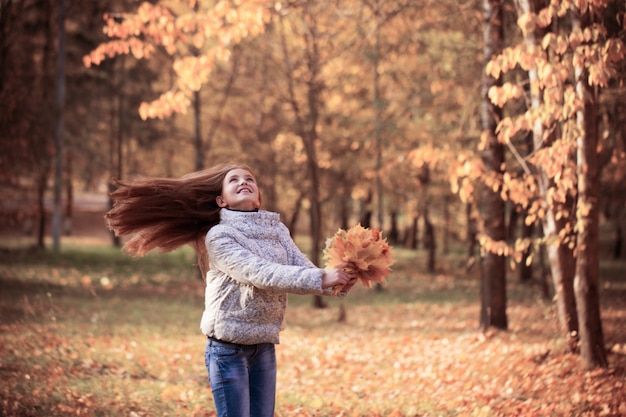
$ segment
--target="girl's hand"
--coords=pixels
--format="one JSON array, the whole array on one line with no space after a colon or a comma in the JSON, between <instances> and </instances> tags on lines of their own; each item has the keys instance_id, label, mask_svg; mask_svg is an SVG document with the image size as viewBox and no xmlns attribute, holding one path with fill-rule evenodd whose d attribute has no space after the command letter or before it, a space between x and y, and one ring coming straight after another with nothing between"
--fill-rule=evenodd
<instances>
[{"instance_id":1,"label":"girl's hand","mask_svg":"<svg viewBox=\"0 0 626 417\"><path fill-rule=\"evenodd\" d=\"M336 287L343 287L347 289L351 288L356 281L356 277L354 273L345 271L346 265L341 265L335 268L330 267L326 268L323 276L322 277L322 289L338 286Z\"/></svg>"},{"instance_id":2,"label":"girl's hand","mask_svg":"<svg viewBox=\"0 0 626 417\"><path fill-rule=\"evenodd\" d=\"M336 292L341 295L346 295L352 288L356 283L357 282L357 278L353 276L348 283L342 286L338 286L336 289Z\"/></svg>"}]
</instances>

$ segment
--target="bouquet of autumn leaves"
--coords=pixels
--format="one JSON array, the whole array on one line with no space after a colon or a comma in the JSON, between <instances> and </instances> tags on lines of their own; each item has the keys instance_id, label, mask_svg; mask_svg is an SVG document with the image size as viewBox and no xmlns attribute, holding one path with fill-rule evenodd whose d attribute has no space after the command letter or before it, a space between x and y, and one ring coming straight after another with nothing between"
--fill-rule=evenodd
<instances>
[{"instance_id":1,"label":"bouquet of autumn leaves","mask_svg":"<svg viewBox=\"0 0 626 417\"><path fill-rule=\"evenodd\" d=\"M379 230L366 228L359 224L347 230L339 229L332 238L327 240L323 253L327 266L334 267L345 265L344 270L355 273L356 277L366 286L371 288L372 283L384 283L391 270L391 266L394 262L390 246ZM337 288L334 293L340 293L342 288Z\"/></svg>"}]
</instances>

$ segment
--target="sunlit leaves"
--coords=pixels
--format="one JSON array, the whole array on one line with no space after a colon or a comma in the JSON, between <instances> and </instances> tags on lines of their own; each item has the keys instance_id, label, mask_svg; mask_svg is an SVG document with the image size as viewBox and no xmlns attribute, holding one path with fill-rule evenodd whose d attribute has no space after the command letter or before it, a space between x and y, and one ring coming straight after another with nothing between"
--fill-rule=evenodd
<instances>
[{"instance_id":1,"label":"sunlit leaves","mask_svg":"<svg viewBox=\"0 0 626 417\"><path fill-rule=\"evenodd\" d=\"M515 136L519 131L527 131L532 130L533 122L530 118L533 113L527 112L523 114L515 117L507 117L502 119L498 124L496 128L496 133L500 142L505 143Z\"/></svg>"},{"instance_id":2,"label":"sunlit leaves","mask_svg":"<svg viewBox=\"0 0 626 417\"><path fill-rule=\"evenodd\" d=\"M523 176L506 171L500 179L489 176L474 179L499 192L502 198L512 202L527 210L525 221L529 224L546 219L546 214L551 213L557 219L570 219L574 223L564 225L558 236L560 243L572 245L571 233L582 229L584 222L574 220L586 218L589 207L578 207L576 216L561 209L568 198L575 198L578 180L575 162L577 139L584 134L576 120L588 99L575 90L575 68L580 72L586 71L587 81L592 87L606 87L616 74L616 64L623 62L625 56L623 40L616 38L607 40L607 30L600 22L581 29L551 30L550 25L555 22L567 21L570 11L577 8L579 13L597 14L608 5L606 1L553 1L548 6L536 13L526 13L519 16L517 22L524 36L524 42L506 48L486 65L486 73L497 79L519 69L528 72L529 89L520 83L509 81L489 90L488 97L496 106L503 108L510 104L527 103L521 112L505 115L496 127L498 141L508 146L514 154L520 155L514 147L515 138L532 134L534 150L522 161L518 161L526 171ZM483 239L484 249L518 259L516 251L506 252L504 243L490 242ZM484 149L487 136L481 139L479 149ZM535 38L541 32L537 28L545 28L543 38ZM499 186L494 188L495 180L499 180Z\"/></svg>"},{"instance_id":3,"label":"sunlit leaves","mask_svg":"<svg viewBox=\"0 0 626 417\"><path fill-rule=\"evenodd\" d=\"M537 15L534 13L526 13L518 17L517 23L518 27L522 30L523 34L531 33L535 31L538 23L537 20Z\"/></svg>"},{"instance_id":4,"label":"sunlit leaves","mask_svg":"<svg viewBox=\"0 0 626 417\"><path fill-rule=\"evenodd\" d=\"M525 70L535 69L538 73L540 86L546 89L555 88L562 88L570 77L574 66L585 67L589 69L589 81L591 85L606 86L609 79L614 74L612 66L625 58L625 48L623 42L619 39L606 39L606 29L599 24L583 30L575 29L568 33L562 34L550 32L543 37L540 44L542 50L548 53L553 53L564 58L560 61L549 63L547 55L543 53L532 45L520 44L511 47L505 48L501 54L493 58L486 66L486 72L497 78L503 73L507 73L517 66ZM518 23L524 32L533 30L537 20L535 14L524 14L518 19ZM505 97L519 98L518 94L495 93L489 93L495 105L501 106ZM554 5L543 10L555 12ZM502 87L511 92L511 87ZM546 12L551 18L554 14Z\"/></svg>"},{"instance_id":5,"label":"sunlit leaves","mask_svg":"<svg viewBox=\"0 0 626 417\"><path fill-rule=\"evenodd\" d=\"M144 120L150 118L162 118L170 116L175 113L185 113L189 107L190 101L190 96L187 92L181 91L167 91L161 95L158 99L150 103L144 102L141 103L139 110L140 117Z\"/></svg>"},{"instance_id":6,"label":"sunlit leaves","mask_svg":"<svg viewBox=\"0 0 626 417\"><path fill-rule=\"evenodd\" d=\"M136 39L132 39L128 40L114 40L107 43L105 48L101 45L90 54L83 57L83 62L86 67L90 67L92 65L98 65L105 59L120 55L132 53L133 56L139 59L149 57L154 50L153 46L144 43Z\"/></svg>"},{"instance_id":7,"label":"sunlit leaves","mask_svg":"<svg viewBox=\"0 0 626 417\"><path fill-rule=\"evenodd\" d=\"M174 60L173 68L178 76L178 84L180 88L184 90L199 91L202 85L207 82L215 61L204 55L198 57L192 56L187 56ZM220 48L219 52L224 53L225 57L229 55L227 50L221 50Z\"/></svg>"},{"instance_id":8,"label":"sunlit leaves","mask_svg":"<svg viewBox=\"0 0 626 417\"><path fill-rule=\"evenodd\" d=\"M612 64L617 63L625 59L626 53L626 47L621 39L608 39L602 51L602 55L605 61Z\"/></svg>"},{"instance_id":9,"label":"sunlit leaves","mask_svg":"<svg viewBox=\"0 0 626 417\"><path fill-rule=\"evenodd\" d=\"M268 1L260 0L240 2L218 1L207 9L193 9L200 4L193 1L173 0L154 4L143 2L134 13L123 13L109 14L105 16L106 24L103 31L111 40L100 45L83 59L85 66L98 65L105 59L127 54L131 54L137 59L149 58L159 46L174 58L173 68L177 80L173 89L165 92L155 101L141 103L140 115L143 119L168 117L173 113L184 112L189 105L191 92L197 91L207 82L216 62L228 60L230 56L229 48L241 42L244 38L257 35L263 32L268 18Z\"/></svg>"},{"instance_id":10,"label":"sunlit leaves","mask_svg":"<svg viewBox=\"0 0 626 417\"><path fill-rule=\"evenodd\" d=\"M548 6L539 11L538 16L538 22L540 26L545 28L551 24L554 19L564 17L570 10L573 4L572 0L551 0ZM583 10L581 7L579 10ZM585 0L582 1L586 3Z\"/></svg>"},{"instance_id":11,"label":"sunlit leaves","mask_svg":"<svg viewBox=\"0 0 626 417\"><path fill-rule=\"evenodd\" d=\"M489 89L488 94L489 99L495 104L499 106L503 106L507 102L514 99L519 99L522 95L522 88L516 84L510 83L506 83L500 87L493 86Z\"/></svg>"}]
</instances>

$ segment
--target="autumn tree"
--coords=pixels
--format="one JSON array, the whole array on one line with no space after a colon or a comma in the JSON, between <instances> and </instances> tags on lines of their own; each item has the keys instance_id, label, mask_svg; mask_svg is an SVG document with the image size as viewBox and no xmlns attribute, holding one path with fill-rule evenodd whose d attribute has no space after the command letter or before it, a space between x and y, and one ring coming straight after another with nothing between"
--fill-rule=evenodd
<instances>
[{"instance_id":1,"label":"autumn tree","mask_svg":"<svg viewBox=\"0 0 626 417\"><path fill-rule=\"evenodd\" d=\"M54 147L55 151L54 166L53 209L52 231L53 241L53 250L58 253L60 249L60 245L62 214L62 202L63 172L64 166L63 162L64 156L64 112L65 90L65 65L66 61L65 52L66 48L65 33L65 0L58 0L57 5L57 28L56 81L56 91L54 105L55 122Z\"/></svg>"},{"instance_id":2,"label":"autumn tree","mask_svg":"<svg viewBox=\"0 0 626 417\"><path fill-rule=\"evenodd\" d=\"M583 97L576 93L576 76L572 70L578 65L587 75L583 78L601 92L614 72L611 68L623 60L623 43L614 36L608 36L603 23L597 21L587 30L571 30L570 3L551 3L542 8L538 2L516 1L521 36L519 44L506 48L486 65L487 73L495 79L518 68L526 72L527 78L510 78L500 86L491 86L488 91L489 98L499 108L523 99L526 105L509 107L524 110L504 115L495 130L498 143L505 145L511 156L499 166L503 171L494 175L472 152L443 153L433 156L432 149L419 149L412 153L412 160L418 165L425 163L436 164L445 161L453 188L463 200L473 201L477 183L499 191L501 197L515 204L527 213L525 223L543 222L545 236L541 238L519 237L510 244L502 240L494 240L485 233L484 223L479 222L479 237L483 250L511 257L512 262L520 262L529 248L534 249L525 260L529 265L542 244L549 248L560 321L567 337L578 335L578 321L581 317L574 296L574 253L581 255L577 246L577 235L585 225L587 211L581 211L580 205L573 206L579 196L575 188L580 186L578 175L589 172L587 167L577 171L577 140L585 130L579 119L584 112L584 104L595 96L588 93ZM533 136L532 152L521 152L515 138L529 133ZM583 12L597 17L603 15L602 8L592 3ZM483 138L480 149L488 149L491 143ZM619 152L610 159L615 162L619 160ZM597 244L592 244L589 250L597 250ZM593 132L594 128L591 123L586 129ZM597 221L595 214L587 220ZM526 90L523 83L529 83Z\"/></svg>"},{"instance_id":3,"label":"autumn tree","mask_svg":"<svg viewBox=\"0 0 626 417\"><path fill-rule=\"evenodd\" d=\"M54 150L53 144L54 120L54 97L55 21L54 5L46 0L41 6L32 1L4 2L0 10L0 29L2 33L0 48L3 58L0 64L0 95L3 105L0 122L0 134L2 186L14 200L14 213L8 213L12 220L24 224L26 232L34 231L36 235L36 246L44 248L44 235L47 222L47 211L44 203ZM22 205L25 200L28 206Z\"/></svg>"},{"instance_id":4,"label":"autumn tree","mask_svg":"<svg viewBox=\"0 0 626 417\"><path fill-rule=\"evenodd\" d=\"M556 294L556 301L559 320L563 334L575 342L578 326L573 288L573 283L575 268L574 254L569 225L568 213L573 211L574 198L566 194L564 198L560 198L547 208L541 211L540 219L543 233L547 238L546 245L550 262L552 279ZM538 66L523 67L527 71L529 84L528 93L529 111L539 113L544 105L546 96L542 91L542 85L547 85L542 82ZM537 191L542 199L550 200L550 190L558 186L550 175L549 160L544 164L535 164L524 166L537 184ZM536 118L530 130L532 135L532 153L548 148L558 139L555 129L542 123L540 118ZM549 52L540 47L541 41L547 31L541 27L535 26L531 28L522 27L522 31L525 47L542 57L541 62L549 62ZM525 17L541 11L541 6L539 2L524 1L516 2L520 25L524 25ZM536 201L530 210L531 216L527 221L532 224L536 217L534 213L540 202ZM570 164L565 170L568 174L572 174L572 168ZM564 244L557 239L548 238L552 236L560 236ZM558 86L553 84L546 90L555 90Z\"/></svg>"},{"instance_id":5,"label":"autumn tree","mask_svg":"<svg viewBox=\"0 0 626 417\"><path fill-rule=\"evenodd\" d=\"M500 77L480 76L481 70L492 57L497 55L503 46L503 11L500 3L496 1L486 1L482 4L483 50L483 60L473 74L481 83L479 101L466 101L467 107L459 108L461 116L458 133L451 136L452 140L442 146L433 141L411 151L409 159L417 173L424 171L424 167L430 167L430 171L446 178L454 192L458 194L465 207L461 212L465 215L467 244L470 249L475 241L476 226L482 247L481 278L481 313L479 319L481 328L486 329L490 327L507 328L506 301L506 258L508 251L504 250L506 234L503 199L500 186L505 158L504 146L497 140L496 127L503 113L488 100L488 92L492 86L501 83ZM472 149L472 143L477 143L481 134L479 153ZM471 122L474 117L479 123ZM479 86L474 84L477 91Z\"/></svg>"},{"instance_id":6,"label":"autumn tree","mask_svg":"<svg viewBox=\"0 0 626 417\"><path fill-rule=\"evenodd\" d=\"M101 14L111 3L107 0L98 0L84 5L66 2L64 24L59 22L59 2L53 1L5 2L0 11L4 28L2 40L4 50L2 85L3 102L6 106L1 125L2 135L4 184L18 203L14 216L28 234L35 233L38 246L43 247L49 216L45 201L49 196L55 158L59 161L57 173L55 240L59 243L60 233L72 233L71 222L74 186L82 181L87 189L97 188L101 176L107 171L106 161L108 150L106 135L113 123L105 123L110 113L107 105L113 92L119 90L104 82L101 72L85 71L82 61L82 56L99 43L99 34L85 31L85 27L92 27L96 21L101 22ZM56 95L57 79L64 79L64 94ZM65 38L65 53L59 53L58 40L62 34ZM55 135L63 138L63 150L55 150ZM64 57L64 65L57 70L56 60ZM63 124L55 124L55 118L63 113Z\"/></svg>"},{"instance_id":7,"label":"autumn tree","mask_svg":"<svg viewBox=\"0 0 626 417\"><path fill-rule=\"evenodd\" d=\"M504 329L508 327L506 312L506 281L505 258L504 254L489 249L483 256L481 275L481 302L480 325L485 330L492 326L498 328ZM488 97L489 90L500 83L497 77L486 74L483 77L482 88L481 119L483 131L483 139L484 147L482 153L482 158L487 176L494 176L498 178L502 175L502 166L504 162L504 145L498 141L496 134L496 126L502 115L501 110L493 105ZM500 187L482 187L482 194L484 230L487 239L497 242L505 240L506 234L505 223L504 202L499 193ZM483 4L484 22L484 54L486 62L490 61L493 57L501 53L503 47L502 16L503 11L499 0L484 0Z\"/></svg>"},{"instance_id":8,"label":"autumn tree","mask_svg":"<svg viewBox=\"0 0 626 417\"><path fill-rule=\"evenodd\" d=\"M292 132L300 139L305 156L306 172L308 187L309 221L311 233L311 256L314 263L319 263L326 228L323 221L323 204L333 194L329 192L338 183L337 179L323 178L324 169L333 166L330 162L331 152L348 152L352 141L342 135L333 132L334 122L343 122L336 119L334 104L350 102L332 78L350 76L336 63L345 61L350 47L354 47L358 41L348 30L356 24L355 18L363 10L348 2L330 9L324 2L307 2L279 10L274 14L276 31L281 47L282 72L285 78L284 101L289 106ZM349 157L332 170L343 179L338 198L343 200L351 194L348 163ZM323 301L317 296L314 305L321 306ZM323 192L321 185L325 182L330 188ZM345 210L343 216L345 222L346 215ZM333 143L333 137L338 140Z\"/></svg>"},{"instance_id":9,"label":"autumn tree","mask_svg":"<svg viewBox=\"0 0 626 417\"><path fill-rule=\"evenodd\" d=\"M577 149L577 238L576 242L577 252L576 273L574 281L578 317L582 360L589 367L608 366L600 313L599 287L600 283L599 270L599 239L598 235L599 223L599 178L597 110L597 95L592 87L594 82L605 83L600 79L593 77L592 72L605 70L602 63L597 67L595 52L589 65L585 65L583 60L590 52L577 50L575 56L580 54L578 59L574 58L575 85L576 95L581 104L576 113L576 124L578 129L576 141ZM586 7L572 8L572 22L573 32L583 34L594 29L595 18L594 6ZM600 39L592 39L581 43L590 49L594 49L594 42ZM626 56L622 49L622 57Z\"/></svg>"},{"instance_id":10,"label":"autumn tree","mask_svg":"<svg viewBox=\"0 0 626 417\"><path fill-rule=\"evenodd\" d=\"M449 229L451 223L459 224L446 219L446 213L455 213L457 201L452 199L446 179L441 170L422 164L413 168L406 155L416 147L454 151L470 144L469 138L480 135L473 117L477 116L477 78L480 73L479 40L475 29L479 21L476 1L462 7L456 2L439 2L436 9L419 2L366 2L356 28L363 37L359 47L344 68L350 68L351 72L343 71L343 77L358 74L351 83L336 79L359 94L360 103L365 99L372 100L372 106L351 105L352 101L342 102L337 106L338 120L351 120L353 129L359 128L350 148L360 155L361 180L356 183L352 196L362 201L363 211L374 215L376 224L381 222L379 212L388 220L385 225L391 232L400 227L393 219L401 218L406 228L404 240L411 246L415 245L417 230L423 230L424 242L428 242L428 259L424 268L435 270L437 248L446 248L446 236L459 235L459 231ZM354 98L345 86L346 97ZM382 161L378 171L376 161ZM381 193L375 192L381 184Z\"/></svg>"},{"instance_id":11,"label":"autumn tree","mask_svg":"<svg viewBox=\"0 0 626 417\"><path fill-rule=\"evenodd\" d=\"M287 80L287 99L293 115L295 132L302 141L306 156L307 175L309 182L310 225L312 246L311 253L312 261L318 265L322 244L322 217L320 191L320 170L318 164L317 152L318 142L318 125L322 106L321 97L323 86L321 77L322 65L322 58L320 48L320 39L324 28L317 25L319 3L307 2L298 11L297 18L291 19L288 24L280 11L278 23L283 54L282 58ZM299 64L307 69L305 76L306 87L302 90L303 96L297 97L294 60L298 61L303 60ZM298 39L298 49L291 49L287 42L287 37ZM317 298L316 304L320 304L321 300Z\"/></svg>"},{"instance_id":12,"label":"autumn tree","mask_svg":"<svg viewBox=\"0 0 626 417\"><path fill-rule=\"evenodd\" d=\"M576 298L562 299L561 303L570 306L561 322L578 324L584 363L589 367L606 365L598 300L598 243L597 238L598 216L598 199L593 193L597 190L598 172L597 134L595 109L598 97L591 87L598 89L608 86L614 64L624 59L624 45L619 39L607 37L607 31L596 17L601 16L606 5L592 2L578 5L567 3L552 2L541 10L520 15L518 22L524 34L546 27L558 20L571 22L570 30L561 32L548 32L542 38L539 47L526 36L527 43L510 48L491 63L489 70L492 74L509 71L518 65L527 71L532 68L530 89L538 98L534 107L520 115L503 119L499 126L499 138L506 144L516 132L534 129L542 132L541 141L527 163L546 175L550 182L535 177L529 170L520 180L512 178L509 197L530 207L531 218L546 219L552 211L555 219L565 219L562 229L545 236L545 242L557 246L567 245L576 252L576 279L562 279L563 288L557 287L557 297L569 296L575 288ZM491 91L491 100L501 105L520 96L521 88L513 83ZM568 201L576 201L574 212L562 208L571 206ZM522 248L532 243L521 241ZM575 304L576 315L570 311ZM560 307L559 314L565 313Z\"/></svg>"},{"instance_id":13,"label":"autumn tree","mask_svg":"<svg viewBox=\"0 0 626 417\"><path fill-rule=\"evenodd\" d=\"M190 107L193 93L198 90L207 82L216 62L227 60L231 55L230 47L240 42L243 38L263 32L267 14L266 1L256 1L243 2L237 5L227 1L217 1L209 10L199 10L195 1L170 0L155 5L148 2L142 3L135 12L111 13L105 15L106 22L105 31L110 40L100 45L85 57L85 66L98 65L105 59L120 55L131 54L138 59L150 58L158 48L173 56L172 68L175 75L174 84L155 100L142 103L139 111L142 119L167 117L177 112L184 113Z\"/></svg>"}]
</instances>

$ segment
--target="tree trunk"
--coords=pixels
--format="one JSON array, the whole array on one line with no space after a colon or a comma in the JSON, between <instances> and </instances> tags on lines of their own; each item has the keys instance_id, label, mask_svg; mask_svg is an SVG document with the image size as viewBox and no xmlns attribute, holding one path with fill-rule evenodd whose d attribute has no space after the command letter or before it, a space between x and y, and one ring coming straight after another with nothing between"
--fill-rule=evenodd
<instances>
[{"instance_id":1,"label":"tree trunk","mask_svg":"<svg viewBox=\"0 0 626 417\"><path fill-rule=\"evenodd\" d=\"M549 274L547 265L546 260L546 249L544 245L541 245L538 250L539 250L538 256L539 260L539 284L542 291L542 295L545 300L551 299L553 297L551 295L552 293L550 289L548 275ZM543 229L539 223L540 232L543 236Z\"/></svg>"},{"instance_id":2,"label":"tree trunk","mask_svg":"<svg viewBox=\"0 0 626 417\"><path fill-rule=\"evenodd\" d=\"M295 81L287 47L286 36L283 25L281 28L281 40L283 52L283 58L288 76L289 103L294 113L296 134L300 135L307 158L307 172L309 180L310 220L311 252L311 259L314 264L319 265L322 237L322 219L320 193L319 169L316 150L316 143L318 139L317 132L323 85L319 80L321 68L319 60L318 35L314 22L310 26L305 41L308 49L306 55L308 72L307 89L307 102L308 114L304 114L297 99L294 85ZM318 308L326 307L321 296L313 296L313 305ZM314 17L305 10L308 18L314 20Z\"/></svg>"},{"instance_id":3,"label":"tree trunk","mask_svg":"<svg viewBox=\"0 0 626 417\"><path fill-rule=\"evenodd\" d=\"M62 231L62 221L63 213L62 200L63 178L64 142L63 138L64 116L65 80L65 5L64 0L59 0L57 12L58 14L58 43L56 67L57 71L56 99L55 104L56 125L55 134L55 169L53 223L52 222L53 249L57 254L60 250L60 243Z\"/></svg>"},{"instance_id":4,"label":"tree trunk","mask_svg":"<svg viewBox=\"0 0 626 417\"><path fill-rule=\"evenodd\" d=\"M520 213L518 212L516 204L507 204L506 207L508 214L508 221L506 225L506 239L510 242L514 242L517 236L518 221L520 217Z\"/></svg>"},{"instance_id":5,"label":"tree trunk","mask_svg":"<svg viewBox=\"0 0 626 417\"><path fill-rule=\"evenodd\" d=\"M350 223L349 219L350 207L349 205L350 201L350 196L347 190L345 190L343 195L340 198L339 204L340 204L339 212L340 222L340 227L345 230L349 229Z\"/></svg>"},{"instance_id":6,"label":"tree trunk","mask_svg":"<svg viewBox=\"0 0 626 417\"><path fill-rule=\"evenodd\" d=\"M577 350L578 330L577 309L573 283L574 282L575 264L574 251L566 244L559 244L551 243L546 248L550 265L556 300L558 318L562 334L567 339L571 351ZM563 228L567 220L562 218L558 221L555 220L555 216L552 210L548 210L544 223L543 229L546 237L553 236L558 236L559 231Z\"/></svg>"},{"instance_id":7,"label":"tree trunk","mask_svg":"<svg viewBox=\"0 0 626 417\"><path fill-rule=\"evenodd\" d=\"M418 246L419 222L419 217L416 215L412 217L410 225L405 233L405 247L415 250Z\"/></svg>"},{"instance_id":8,"label":"tree trunk","mask_svg":"<svg viewBox=\"0 0 626 417\"><path fill-rule=\"evenodd\" d=\"M468 202L465 207L466 209L466 234L467 250L466 271L470 271L475 264L475 260L477 241L477 227L476 222L472 214L472 203Z\"/></svg>"},{"instance_id":9,"label":"tree trunk","mask_svg":"<svg viewBox=\"0 0 626 417\"><path fill-rule=\"evenodd\" d=\"M532 281L533 277L533 271L532 264L527 265L527 260L530 254L531 248L529 248L524 251L520 265L519 276L520 282L525 283ZM532 238L534 230L534 224L527 225L525 221L525 217L526 211L524 211L524 216L522 216L521 227L521 238L528 239Z\"/></svg>"},{"instance_id":10,"label":"tree trunk","mask_svg":"<svg viewBox=\"0 0 626 417\"><path fill-rule=\"evenodd\" d=\"M436 256L436 240L435 236L434 227L430 220L429 213L429 209L427 205L424 209L424 214L423 218L424 222L424 244L426 249L428 253L427 262L427 270L430 274L435 272Z\"/></svg>"},{"instance_id":11,"label":"tree trunk","mask_svg":"<svg viewBox=\"0 0 626 417\"><path fill-rule=\"evenodd\" d=\"M109 142L109 171L111 179L115 179L115 148L116 136L115 132L116 114L116 99L119 92L116 92L112 97L109 116L110 121ZM114 202L110 195L115 191L116 187L113 181L108 181L108 208L109 210L113 208ZM121 239L111 230L110 232L111 242L114 247L121 247ZM111 70L111 77L115 77L115 71Z\"/></svg>"},{"instance_id":12,"label":"tree trunk","mask_svg":"<svg viewBox=\"0 0 626 417\"><path fill-rule=\"evenodd\" d=\"M205 152L203 144L202 131L201 96L200 91L193 91L193 99L194 129L194 138L193 140L195 152L195 162L194 167L197 172L204 168L204 156ZM194 13L198 13L200 2L195 2L194 7ZM194 45L192 53L196 58L199 54L198 49Z\"/></svg>"},{"instance_id":13,"label":"tree trunk","mask_svg":"<svg viewBox=\"0 0 626 417\"><path fill-rule=\"evenodd\" d=\"M37 247L41 249L45 247L46 212L45 205L45 192L47 188L47 172L43 171L37 178L37 201L38 219L39 219L37 231Z\"/></svg>"},{"instance_id":14,"label":"tree trunk","mask_svg":"<svg viewBox=\"0 0 626 417\"><path fill-rule=\"evenodd\" d=\"M442 251L446 256L449 252L450 228L451 219L450 214L450 207L449 209L450 202L450 198L448 195L444 195L443 200L443 238Z\"/></svg>"},{"instance_id":15,"label":"tree trunk","mask_svg":"<svg viewBox=\"0 0 626 417\"><path fill-rule=\"evenodd\" d=\"M372 209L371 207L373 198L371 190L368 190L367 196L365 200L361 200L361 209L360 211L359 222L363 228L371 228Z\"/></svg>"},{"instance_id":16,"label":"tree trunk","mask_svg":"<svg viewBox=\"0 0 626 417\"><path fill-rule=\"evenodd\" d=\"M623 245L623 236L621 228L619 221L616 221L615 224L616 235L615 242L613 248L613 259L616 260L620 259Z\"/></svg>"},{"instance_id":17,"label":"tree trunk","mask_svg":"<svg viewBox=\"0 0 626 417\"><path fill-rule=\"evenodd\" d=\"M294 205L294 209L292 213L291 217L289 221L288 228L293 236L295 236L295 231L299 218L300 211L302 206L302 204L304 197L304 196L303 192L299 193L298 197Z\"/></svg>"},{"instance_id":18,"label":"tree trunk","mask_svg":"<svg viewBox=\"0 0 626 417\"><path fill-rule=\"evenodd\" d=\"M317 35L313 33L312 40L312 54L309 55L309 68L311 72L311 79L308 84L308 91L309 119L307 124L310 128L306 130L302 129L300 133L302 138L305 142L304 146L307 156L307 161L310 183L310 219L312 251L312 262L319 266L320 256L320 252L322 248L322 220L319 171L316 148L317 136L317 127L319 115L320 97L322 87L317 78L320 70L318 61L319 55L317 48ZM314 297L314 306L320 308L326 306L321 296Z\"/></svg>"},{"instance_id":19,"label":"tree trunk","mask_svg":"<svg viewBox=\"0 0 626 417\"><path fill-rule=\"evenodd\" d=\"M555 292L558 317L562 333L567 339L571 349L576 349L578 325L573 285L575 266L574 254L567 244L548 243L546 247ZM558 221L553 208L549 208L544 219L542 219L542 227L545 238L559 237L561 231L568 222L562 218ZM542 97L540 93L538 84L539 80L537 69L532 68L528 70L529 82L530 102L533 109L538 110L542 104ZM545 202L552 183L541 166L536 166L536 174L540 195ZM550 143L544 143L544 129L541 120L537 120L532 131L533 148L536 150ZM516 0L518 15L537 12L539 7L534 0ZM528 47L535 48L540 46L539 38L536 33L530 31L525 33L524 41ZM574 203L570 198L566 204L571 208ZM565 207L560 210L567 211L569 207Z\"/></svg>"},{"instance_id":20,"label":"tree trunk","mask_svg":"<svg viewBox=\"0 0 626 417\"><path fill-rule=\"evenodd\" d=\"M608 363L603 334L599 300L599 238L598 234L599 210L598 204L599 174L597 149L598 139L596 116L597 97L588 82L588 73L583 67L575 67L577 97L584 103L582 110L577 113L577 122L582 133L578 138L577 151L578 205L576 212L577 224L582 226L577 234L577 258L574 285L578 314L581 356L583 362L588 368L607 367ZM590 15L578 16L575 11L572 18L573 27L584 31L591 25Z\"/></svg>"},{"instance_id":21,"label":"tree trunk","mask_svg":"<svg viewBox=\"0 0 626 417\"><path fill-rule=\"evenodd\" d=\"M197 172L204 168L204 150L201 127L201 97L199 91L195 91L193 94L193 101L194 123L194 137L195 161L194 168Z\"/></svg>"},{"instance_id":22,"label":"tree trunk","mask_svg":"<svg viewBox=\"0 0 626 417\"><path fill-rule=\"evenodd\" d=\"M506 310L506 270L505 257L487 250L482 260L481 271L481 301L480 326L484 331L493 326L502 329L508 329ZM482 155L483 162L486 170L501 174L504 157L504 146L498 142L495 132L497 122L501 117L501 110L492 104L488 97L489 88L502 82L484 74L482 82L481 101L481 121L484 134L487 135L487 143ZM502 8L499 0L483 0L484 24L484 53L485 65L495 55L501 53L503 41L502 22ZM484 231L493 241L502 241L506 239L505 215L505 205L499 194L489 187L483 187L482 198L483 209Z\"/></svg>"},{"instance_id":23,"label":"tree trunk","mask_svg":"<svg viewBox=\"0 0 626 417\"><path fill-rule=\"evenodd\" d=\"M312 150L308 158L310 161L308 165L309 174L311 182L310 201L310 219L312 251L311 257L314 264L318 265L320 256L322 237L322 229L321 221L322 217L321 212L321 206L319 194L319 171L315 152Z\"/></svg>"},{"instance_id":24,"label":"tree trunk","mask_svg":"<svg viewBox=\"0 0 626 417\"><path fill-rule=\"evenodd\" d=\"M378 15L379 5L380 0L376 0L375 10L374 8L376 22L375 31L375 48L373 56L374 62L374 68L373 87L374 93L373 102L375 118L375 135L376 157L376 164L375 169L376 175L375 180L376 192L378 228L382 231L384 229L383 212L383 190L381 174L382 166L382 158L381 111L383 104L380 94L380 73L379 69L380 55L380 19Z\"/></svg>"},{"instance_id":25,"label":"tree trunk","mask_svg":"<svg viewBox=\"0 0 626 417\"><path fill-rule=\"evenodd\" d=\"M125 121L124 93L126 76L125 55L119 56L119 69L117 70L113 66L113 77L117 78L119 75L119 81L113 82L116 93L113 98L114 98L111 109L111 125L112 127L110 139L110 152L109 159L111 177L117 179L122 179L124 171L123 168L123 148ZM115 247L121 247L121 239L111 230L112 242ZM115 191L115 184L109 183L109 192ZM109 198L109 206L112 207L113 201Z\"/></svg>"},{"instance_id":26,"label":"tree trunk","mask_svg":"<svg viewBox=\"0 0 626 417\"><path fill-rule=\"evenodd\" d=\"M308 156L309 164L308 162L311 181L310 205L311 241L312 245L311 252L311 260L316 265L320 265L320 255L322 238L321 233L322 229L321 218L321 205L319 195L319 175L316 156L314 152L313 154ZM314 296L313 306L317 308L322 308L326 306L322 296Z\"/></svg>"},{"instance_id":27,"label":"tree trunk","mask_svg":"<svg viewBox=\"0 0 626 417\"><path fill-rule=\"evenodd\" d=\"M53 68L52 62L53 44L55 39L52 22L53 11L51 2L44 2L41 7L43 7L43 21L39 23L44 25L45 42L43 48L43 58L41 61L41 77L37 79L38 84L34 88L41 90L42 102L42 106L53 106L54 102L51 97L52 90L48 87L54 83L54 79L50 69ZM47 214L45 203L46 191L48 187L48 180L53 164L52 159L46 150L42 151L42 159L36 167L37 173L34 177L36 177L38 214L37 247L43 249L45 246L45 238L47 226ZM42 124L45 132L52 130L52 124L55 120L50 120L42 114L43 120ZM44 149L49 149L48 136L45 136L38 141ZM35 135L41 135L41 131L35 130Z\"/></svg>"},{"instance_id":28,"label":"tree trunk","mask_svg":"<svg viewBox=\"0 0 626 417\"><path fill-rule=\"evenodd\" d=\"M395 245L399 240L399 234L398 223L397 216L398 218L398 213L396 210L392 210L390 214L390 227L388 235L388 238L389 242Z\"/></svg>"},{"instance_id":29,"label":"tree trunk","mask_svg":"<svg viewBox=\"0 0 626 417\"><path fill-rule=\"evenodd\" d=\"M65 183L66 191L66 195L63 231L64 235L68 236L72 235L73 203L74 203L73 174L73 163L72 152L68 151L66 155L66 179Z\"/></svg>"}]
</instances>

